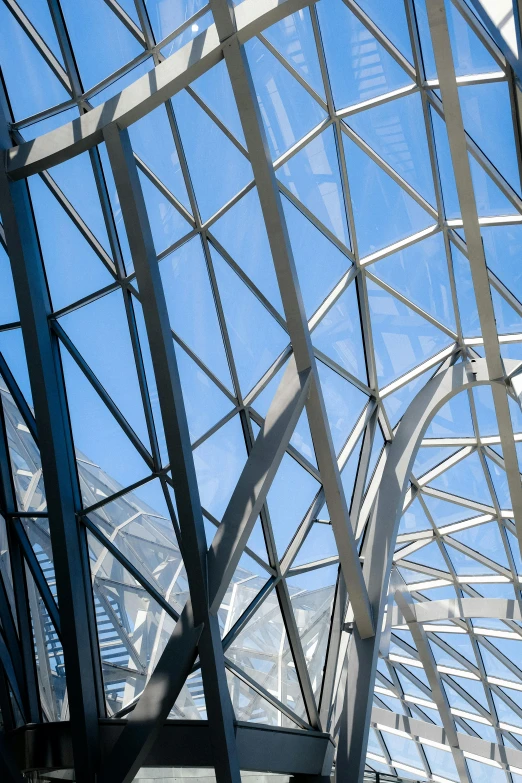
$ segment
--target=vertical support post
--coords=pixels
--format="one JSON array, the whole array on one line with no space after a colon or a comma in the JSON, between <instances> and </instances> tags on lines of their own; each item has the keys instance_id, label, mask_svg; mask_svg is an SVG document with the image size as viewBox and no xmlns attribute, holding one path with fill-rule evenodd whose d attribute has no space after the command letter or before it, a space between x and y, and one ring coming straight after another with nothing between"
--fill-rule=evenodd
<instances>
[{"instance_id":1,"label":"vertical support post","mask_svg":"<svg viewBox=\"0 0 522 783\"><path fill-rule=\"evenodd\" d=\"M430 686L433 697L440 715L461 783L470 783L470 780L464 755L459 746L457 732L451 712L448 700L427 635L421 623L417 622L413 605L413 600L404 581L395 592L395 598L397 605L405 619L416 645L418 653Z\"/></svg>"},{"instance_id":2,"label":"vertical support post","mask_svg":"<svg viewBox=\"0 0 522 783\"><path fill-rule=\"evenodd\" d=\"M504 377L504 372L484 250L481 233L462 116L445 8L443 0L430 0L427 4L428 17L444 110L447 130L472 279L474 289L489 376L492 380ZM492 389L495 408L519 545L522 553L522 485L506 388L505 384L493 384Z\"/></svg>"},{"instance_id":3,"label":"vertical support post","mask_svg":"<svg viewBox=\"0 0 522 783\"><path fill-rule=\"evenodd\" d=\"M81 506L76 468L57 344L50 330L48 320L51 308L27 184L25 180L14 182L8 180L5 163L2 159L0 174L0 205L15 287L39 434L40 451L45 485L55 569L57 591L63 628L62 638L66 672L76 779L80 783L94 783L97 760L99 703L101 676L95 627L91 626L89 604L92 600L87 555L83 547L76 515ZM0 117L0 150L4 153L10 145L6 118Z\"/></svg>"},{"instance_id":4,"label":"vertical support post","mask_svg":"<svg viewBox=\"0 0 522 783\"><path fill-rule=\"evenodd\" d=\"M241 783L235 738L233 710L228 689L217 616L209 613L206 541L198 488L185 410L164 291L143 195L128 133L111 124L103 130L135 268L153 364L175 492L182 539L180 543L189 582L195 626L203 624L199 647L208 718L217 780L221 783Z\"/></svg>"},{"instance_id":5,"label":"vertical support post","mask_svg":"<svg viewBox=\"0 0 522 783\"><path fill-rule=\"evenodd\" d=\"M348 654L347 684L340 724L336 772L338 783L348 780L360 783L363 779L376 671L384 612L387 602L387 592L399 523L414 460L429 422L445 402L468 386L490 382L485 360L478 360L467 365L456 364L434 376L415 397L402 418L389 452L369 526L365 543L364 573L376 623L376 635L363 640L355 624L351 637ZM505 384L502 380L491 384L492 388Z\"/></svg>"},{"instance_id":6,"label":"vertical support post","mask_svg":"<svg viewBox=\"0 0 522 783\"><path fill-rule=\"evenodd\" d=\"M298 372L311 368L312 375L310 394L307 404L307 412L319 469L342 567L356 622L363 638L371 637L374 632L371 610L366 587L359 562L359 558L326 414L323 396L310 337L294 260L278 187L268 147L266 135L245 51L237 39L234 12L231 0L210 0L219 37L223 44L223 50L241 122L258 192L271 250Z\"/></svg>"}]
</instances>

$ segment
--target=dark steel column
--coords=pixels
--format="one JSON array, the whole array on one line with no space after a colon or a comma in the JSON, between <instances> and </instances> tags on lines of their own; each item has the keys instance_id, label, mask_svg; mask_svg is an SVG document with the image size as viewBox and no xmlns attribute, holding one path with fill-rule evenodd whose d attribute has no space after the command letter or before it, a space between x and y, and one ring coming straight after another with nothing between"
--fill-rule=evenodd
<instances>
[{"instance_id":1,"label":"dark steel column","mask_svg":"<svg viewBox=\"0 0 522 783\"><path fill-rule=\"evenodd\" d=\"M227 684L222 647L217 616L209 614L207 575L207 549L203 519L182 393L165 297L145 203L128 134L113 124L103 130L134 263L150 348L163 420L182 538L181 548L190 588L195 626L203 624L199 647L207 711L217 780L223 783L241 783L234 731L234 716Z\"/></svg>"},{"instance_id":2,"label":"dark steel column","mask_svg":"<svg viewBox=\"0 0 522 783\"><path fill-rule=\"evenodd\" d=\"M38 422L39 442L46 493L61 621L76 775L77 783L94 783L98 740L99 697L101 680L96 632L91 621L92 598L86 543L76 518L81 502L57 343L49 328L48 318L51 312L42 259L26 181L12 182L8 180L4 160L0 172L0 207L11 264L28 364L36 418ZM5 151L10 145L6 119L1 117L0 146Z\"/></svg>"}]
</instances>

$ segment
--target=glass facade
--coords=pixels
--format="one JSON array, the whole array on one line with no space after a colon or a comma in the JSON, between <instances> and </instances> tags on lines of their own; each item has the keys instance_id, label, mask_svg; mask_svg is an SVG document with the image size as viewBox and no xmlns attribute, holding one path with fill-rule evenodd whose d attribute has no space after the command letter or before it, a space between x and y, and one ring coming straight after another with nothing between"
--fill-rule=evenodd
<instances>
[{"instance_id":1,"label":"glass facade","mask_svg":"<svg viewBox=\"0 0 522 783\"><path fill-rule=\"evenodd\" d=\"M0 145L6 153L0 183L0 709L7 745L1 764L45 775L46 765L21 761L23 726L70 725L69 761L49 765L84 783L153 779L185 762L146 760L153 725L208 727L217 780L238 781L239 769L251 769L236 747L235 726L260 724L285 737L333 739L336 749L308 769L288 741L288 769L265 757L251 771L328 776L333 764L339 782L385 777L458 783L522 780L522 382L522 172L517 8L498 9L484 0L242 0L0 0ZM110 723L123 726L126 750L99 737ZM173 682L171 704L152 695L163 670Z\"/></svg>"}]
</instances>

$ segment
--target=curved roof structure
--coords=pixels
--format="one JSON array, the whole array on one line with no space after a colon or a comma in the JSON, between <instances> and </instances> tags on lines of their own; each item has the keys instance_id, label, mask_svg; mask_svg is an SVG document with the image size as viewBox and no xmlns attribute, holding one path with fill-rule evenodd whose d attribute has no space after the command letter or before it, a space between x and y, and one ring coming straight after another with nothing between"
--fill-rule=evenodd
<instances>
[{"instance_id":1,"label":"curved roof structure","mask_svg":"<svg viewBox=\"0 0 522 783\"><path fill-rule=\"evenodd\" d=\"M239 783L241 772L343 781L377 777L459 783L519 783L522 778L522 455L521 118L518 3L505 0L142 0L0 0L0 399L0 771L8 781L67 779L85 783L129 783L157 770L178 780L184 768L213 768L218 783Z\"/></svg>"}]
</instances>

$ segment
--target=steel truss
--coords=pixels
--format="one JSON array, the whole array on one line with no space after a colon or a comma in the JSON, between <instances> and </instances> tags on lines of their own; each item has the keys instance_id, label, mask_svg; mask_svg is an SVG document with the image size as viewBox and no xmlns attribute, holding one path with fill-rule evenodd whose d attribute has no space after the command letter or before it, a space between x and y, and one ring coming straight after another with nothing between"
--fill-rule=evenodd
<instances>
[{"instance_id":1,"label":"steel truss","mask_svg":"<svg viewBox=\"0 0 522 783\"><path fill-rule=\"evenodd\" d=\"M520 362L506 360L501 348L522 340L522 333L499 334L491 290L522 319L522 303L488 265L480 229L522 223L521 187L507 181L464 126L458 88L464 85L508 84L520 168L518 60L488 20L493 40L464 0L451 4L499 70L457 77L443 0L428 0L424 33L416 1L404 0L410 55L406 55L356 0L338 2L361 27L363 43L393 60L408 78L408 85L348 106L337 105L321 8L331 0L210 0L159 41L145 0L136 0L134 16L115 0L104 3L144 51L94 87L85 90L61 2L47 2L61 57L16 0L2 2L49 70L70 97L63 104L15 121L8 88L0 80L0 143L6 159L0 174L0 244L9 254L20 320L0 327L0 333L22 329L32 402L0 348L0 665L0 711L5 735L0 735L0 769L5 780L21 781L21 773L56 773L83 783L130 783L142 767L214 766L217 781L238 782L244 769L319 779L330 778L333 761L338 782L366 779L371 770L446 782L428 747L451 756L459 783L475 783L470 761L489 764L507 776L522 774L522 711L505 689L522 690L522 668L494 645L493 638L522 639L521 573L508 537L522 539L522 493L513 412L521 388ZM141 431L68 333L66 317L112 293L121 297L145 427ZM173 325L162 262L198 237L231 383ZM250 167L250 179L211 216L203 215L174 98L184 90ZM32 177L37 176L106 272L109 284L56 310L49 287L49 266ZM358 215L348 147L353 144L425 214L427 227L370 252L359 250ZM350 118L408 96L419 96L433 187L432 204L391 159L380 153L351 126ZM77 448L68 365L72 363L147 467L142 479L124 486ZM218 279L218 256L284 333L286 345L249 387L244 389L233 331ZM376 287L445 336L445 346L382 383L371 302ZM245 45L256 39L321 112L323 120L275 154L269 112L255 87L255 70ZM379 275L379 261L441 236L454 321L445 322ZM228 250L216 227L255 188L273 262L282 309ZM339 176L339 223L331 225L278 176L326 133L332 133ZM309 313L286 211L288 203L344 258L347 271ZM239 421L247 452L219 519L203 503L197 453L232 420ZM133 127L162 107L188 199L183 204L133 146ZM313 481L316 491L282 553L270 498L288 459ZM353 290L366 365L364 373L317 346L315 336ZM102 243L52 171L87 152L107 237ZM193 438L179 356L189 357L202 377L226 399L230 411ZM317 59L320 87L271 39L269 27L305 13ZM221 64L225 66L242 130L242 139L199 94L196 80ZM430 483L472 455L477 456L492 503L444 492ZM515 587L515 599L483 598L457 571L445 549L447 544ZM339 444L324 373L326 368L367 400ZM431 420L461 392L469 400L474 436L426 437ZM146 194L151 185L185 224L184 234L159 250ZM507 566L447 535L494 521L505 549ZM435 121L445 124L461 217L447 219ZM455 268L458 253L468 260L481 337L468 335ZM477 205L475 171L494 184L513 214L484 216ZM482 437L473 387L491 388L499 434ZM470 509L470 517L442 529L428 503L429 497ZM320 526L332 533L336 554L298 559ZM81 116L28 142L25 129L75 107ZM153 69L98 106L96 95L151 60ZM441 639L439 628L468 635L477 665ZM422 508L430 527L410 534L399 527L414 502ZM446 560L446 571L408 558L431 542ZM452 449L419 475L413 463L424 447ZM419 767L394 754L389 735L408 740L418 756ZM428 600L425 593L431 582L459 589L456 600ZM208 11L213 22L170 56L167 48L201 23ZM430 29L437 78L426 78L425 30ZM485 670L479 646L511 674L501 678ZM483 701L462 689L455 675L485 685ZM159 489L161 512L144 503L139 492L154 485ZM508 509L492 476L492 463L506 476ZM313 446L307 450L294 434L306 417ZM399 425L387 403L406 393ZM307 587L311 573L335 574L318 588ZM495 618L500 628L477 627L476 618ZM491 725L494 739L478 736L476 725ZM256 526L262 534L266 555L254 544ZM260 400L268 387L272 396L263 416ZM454 667L439 662L438 649L455 660ZM427 372L418 392L405 392ZM502 720L501 702L516 718ZM353 486L344 482L355 459ZM453 691L470 707L455 706ZM406 569L420 581L403 580Z\"/></svg>"}]
</instances>

